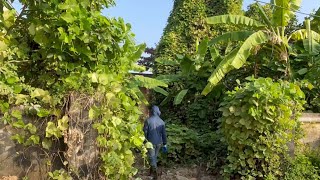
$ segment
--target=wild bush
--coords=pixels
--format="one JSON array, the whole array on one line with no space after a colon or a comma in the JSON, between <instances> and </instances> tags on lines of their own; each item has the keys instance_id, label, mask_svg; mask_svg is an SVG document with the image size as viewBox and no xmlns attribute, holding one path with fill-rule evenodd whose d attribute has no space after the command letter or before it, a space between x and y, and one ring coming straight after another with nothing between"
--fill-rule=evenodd
<instances>
[{"instance_id":1,"label":"wild bush","mask_svg":"<svg viewBox=\"0 0 320 180\"><path fill-rule=\"evenodd\" d=\"M196 143L198 142L199 138L199 136L197 132L192 129L187 128L186 126L181 125L169 124L171 125L167 125L166 130L167 130L168 142L169 152L166 159L168 161L180 163L184 163L196 158L201 154L200 150L196 147Z\"/></svg>"},{"instance_id":2,"label":"wild bush","mask_svg":"<svg viewBox=\"0 0 320 180\"><path fill-rule=\"evenodd\" d=\"M250 78L248 82L228 93L221 105L220 111L223 112L221 129L223 134L223 140L228 144L228 152L227 163L224 168L224 175L228 177L239 176L243 179L254 178L262 178L270 174L276 177L282 175L281 168L283 158L287 156L288 150L287 144L299 137L301 128L300 128L298 119L303 108L304 100L304 94L300 89L298 85L284 81L273 82L272 78L260 78L258 79Z\"/></svg>"},{"instance_id":3,"label":"wild bush","mask_svg":"<svg viewBox=\"0 0 320 180\"><path fill-rule=\"evenodd\" d=\"M285 169L285 171L283 179L288 180L295 180L310 179L315 180L320 179L319 170L319 166L314 166L312 162L311 158L308 157L302 154L300 154L293 158L290 158L288 162L287 166Z\"/></svg>"}]
</instances>

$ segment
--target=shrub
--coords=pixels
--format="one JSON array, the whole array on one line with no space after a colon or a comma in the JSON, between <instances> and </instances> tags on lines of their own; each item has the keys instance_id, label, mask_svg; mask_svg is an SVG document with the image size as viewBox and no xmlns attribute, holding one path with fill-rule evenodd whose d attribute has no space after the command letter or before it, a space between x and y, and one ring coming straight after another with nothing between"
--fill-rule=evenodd
<instances>
[{"instance_id":1,"label":"shrub","mask_svg":"<svg viewBox=\"0 0 320 180\"><path fill-rule=\"evenodd\" d=\"M163 164L178 163L188 163L198 161L206 163L208 169L220 169L222 164L224 163L227 152L226 149L226 145L220 141L221 137L221 134L215 131L202 134L195 130L187 127L183 125L169 124L167 126L168 145L169 151L167 155L161 154L161 161Z\"/></svg>"},{"instance_id":2,"label":"shrub","mask_svg":"<svg viewBox=\"0 0 320 180\"><path fill-rule=\"evenodd\" d=\"M271 78L261 78L257 79L249 78L250 82L246 83L240 87L236 87L234 91L228 92L222 103L220 110L223 112L221 129L224 136L223 140L227 143L229 153L227 159L227 164L224 168L224 175L229 176L239 176L246 179L251 178L261 178L266 177L269 173L276 177L281 175L281 169L282 161L288 151L287 143L298 138L299 133L294 133L294 131L299 132L300 130L298 119L303 108L304 100L304 94L297 85L283 81L273 82Z\"/></svg>"},{"instance_id":3,"label":"shrub","mask_svg":"<svg viewBox=\"0 0 320 180\"><path fill-rule=\"evenodd\" d=\"M219 106L219 101L215 99L215 100L210 99L198 98L198 99L188 104L186 113L186 124L187 126L192 128L197 129L198 132L201 132L201 134L216 130L219 124L217 121L221 116L221 114L218 110ZM211 133L211 135L216 135L216 133Z\"/></svg>"},{"instance_id":4,"label":"shrub","mask_svg":"<svg viewBox=\"0 0 320 180\"><path fill-rule=\"evenodd\" d=\"M215 131L213 132L206 133L204 134L199 136L198 146L200 149L201 153L201 157L206 164L206 168L212 170L216 173L220 173L218 172L222 169L221 168L225 163L227 155L227 147L225 143L221 141L221 136L222 136L220 131Z\"/></svg>"},{"instance_id":5,"label":"shrub","mask_svg":"<svg viewBox=\"0 0 320 180\"><path fill-rule=\"evenodd\" d=\"M306 147L303 152L306 157L308 157L311 162L313 166L318 167L319 170L320 168L320 147L318 147L314 149L308 146L307 145L307 149Z\"/></svg>"},{"instance_id":6,"label":"shrub","mask_svg":"<svg viewBox=\"0 0 320 180\"><path fill-rule=\"evenodd\" d=\"M320 72L320 54L317 58L317 62L309 71L306 77L307 80L309 81L314 85L314 89L310 90L308 93L308 97L310 101L308 109L312 110L314 112L319 113L320 111L320 80L318 75Z\"/></svg>"},{"instance_id":7,"label":"shrub","mask_svg":"<svg viewBox=\"0 0 320 180\"><path fill-rule=\"evenodd\" d=\"M168 153L166 158L166 162L170 161L173 162L185 162L194 159L200 155L200 151L196 148L196 144L199 139L198 133L195 130L187 128L187 127L182 125L169 124L166 128L167 132L169 153Z\"/></svg>"},{"instance_id":8,"label":"shrub","mask_svg":"<svg viewBox=\"0 0 320 180\"><path fill-rule=\"evenodd\" d=\"M313 180L320 179L319 172L319 167L317 167L312 164L312 160L308 157L304 155L300 154L302 155L298 155L293 159L289 159L287 168L285 174L284 179L287 180L294 180L311 179Z\"/></svg>"}]
</instances>

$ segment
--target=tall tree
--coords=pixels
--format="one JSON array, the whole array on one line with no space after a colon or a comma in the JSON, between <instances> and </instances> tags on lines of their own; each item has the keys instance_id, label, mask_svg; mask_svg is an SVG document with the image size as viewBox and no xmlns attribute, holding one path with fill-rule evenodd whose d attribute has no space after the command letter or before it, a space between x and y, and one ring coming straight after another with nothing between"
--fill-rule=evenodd
<instances>
[{"instance_id":1,"label":"tall tree","mask_svg":"<svg viewBox=\"0 0 320 180\"><path fill-rule=\"evenodd\" d=\"M164 30L163 35L157 47L156 52L156 56L161 58L170 59L174 59L176 54L184 54L193 55L197 49L195 47L197 40L201 40L205 37L213 37L227 30L228 26L222 26L211 27L206 24L205 18L211 16L225 14L243 14L241 9L243 0L175 0L171 13L168 19L168 23ZM162 66L157 66L157 73L162 74L166 68ZM168 69L169 73L172 70Z\"/></svg>"}]
</instances>

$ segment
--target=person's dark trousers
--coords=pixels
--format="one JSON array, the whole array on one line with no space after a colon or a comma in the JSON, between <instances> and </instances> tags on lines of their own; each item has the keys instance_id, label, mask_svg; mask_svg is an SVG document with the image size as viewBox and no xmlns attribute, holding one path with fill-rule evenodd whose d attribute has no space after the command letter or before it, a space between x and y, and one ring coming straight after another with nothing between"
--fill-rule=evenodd
<instances>
[{"instance_id":1,"label":"person's dark trousers","mask_svg":"<svg viewBox=\"0 0 320 180\"><path fill-rule=\"evenodd\" d=\"M148 149L149 162L151 166L150 173L153 177L155 179L157 179L157 158L160 150L162 146L162 144L157 144L159 145L153 145L153 149Z\"/></svg>"}]
</instances>

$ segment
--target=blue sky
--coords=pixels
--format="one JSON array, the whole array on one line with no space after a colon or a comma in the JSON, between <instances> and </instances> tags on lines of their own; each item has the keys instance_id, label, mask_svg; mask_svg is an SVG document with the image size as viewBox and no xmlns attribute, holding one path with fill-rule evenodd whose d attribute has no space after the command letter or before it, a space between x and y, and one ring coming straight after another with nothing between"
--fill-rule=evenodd
<instances>
[{"instance_id":1,"label":"blue sky","mask_svg":"<svg viewBox=\"0 0 320 180\"><path fill-rule=\"evenodd\" d=\"M173 0L116 0L117 5L109 9L104 10L103 14L110 17L120 17L124 18L124 20L132 25L132 30L136 35L135 39L137 43L147 43L148 47L153 47L157 44L161 37L169 15L173 5ZM302 6L300 10L302 12L309 13L316 9L320 7L320 0L302 0ZM243 7L246 8L250 4L254 2L254 0L244 0L244 4ZM297 14L300 22L304 19L304 15ZM18 3L14 3L16 10L21 8ZM269 0L260 0L265 2L269 2Z\"/></svg>"},{"instance_id":2,"label":"blue sky","mask_svg":"<svg viewBox=\"0 0 320 180\"><path fill-rule=\"evenodd\" d=\"M161 38L163 30L166 24L169 15L173 5L173 0L117 0L117 6L104 11L104 15L110 16L123 17L125 21L131 23L132 27L132 31L136 34L136 39L137 43L141 43L145 42L149 46L155 46ZM302 12L310 13L314 9L320 7L320 0L302 0L302 6L300 10ZM254 0L244 0L243 8L246 8L250 4L254 2ZM298 14L299 16L299 20L302 21L305 17ZM266 2L271 2L268 0L260 0Z\"/></svg>"}]
</instances>

